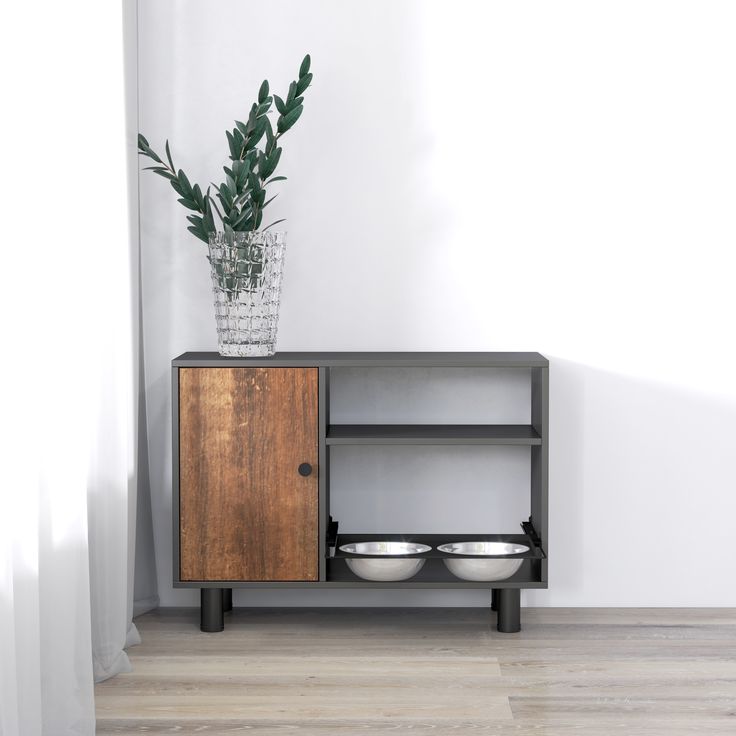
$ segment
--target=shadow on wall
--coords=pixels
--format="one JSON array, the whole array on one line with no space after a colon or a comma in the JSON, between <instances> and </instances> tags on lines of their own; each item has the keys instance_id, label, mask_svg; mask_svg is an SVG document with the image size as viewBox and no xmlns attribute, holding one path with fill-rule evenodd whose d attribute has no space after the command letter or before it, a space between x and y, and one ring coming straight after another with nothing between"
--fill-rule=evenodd
<instances>
[{"instance_id":1,"label":"shadow on wall","mask_svg":"<svg viewBox=\"0 0 736 736\"><path fill-rule=\"evenodd\" d=\"M729 397L723 398L649 380L609 372L578 363L551 358L550 590L525 592L525 605L584 606L731 606L736 604L729 536L723 532L736 514L736 485L732 471L733 448L736 438L736 403ZM359 605L364 606L411 605L486 606L489 600L485 591L375 591L280 591L236 592L235 605Z\"/></svg>"},{"instance_id":2,"label":"shadow on wall","mask_svg":"<svg viewBox=\"0 0 736 736\"><path fill-rule=\"evenodd\" d=\"M733 449L736 439L736 402L731 398L721 398L670 385L600 370L583 364L551 358L550 454L550 590L524 592L524 605L583 606L736 606L728 524L736 515L736 482L733 477ZM261 590L235 592L235 606L488 606L488 591L385 591ZM196 603L196 593L185 591L191 605Z\"/></svg>"},{"instance_id":3,"label":"shadow on wall","mask_svg":"<svg viewBox=\"0 0 736 736\"><path fill-rule=\"evenodd\" d=\"M724 532L736 514L736 483L733 472L733 449L736 442L736 402L732 399L618 374L563 360L551 359L550 454L550 591L528 591L525 602L530 605L633 606L736 605L729 537Z\"/></svg>"}]
</instances>

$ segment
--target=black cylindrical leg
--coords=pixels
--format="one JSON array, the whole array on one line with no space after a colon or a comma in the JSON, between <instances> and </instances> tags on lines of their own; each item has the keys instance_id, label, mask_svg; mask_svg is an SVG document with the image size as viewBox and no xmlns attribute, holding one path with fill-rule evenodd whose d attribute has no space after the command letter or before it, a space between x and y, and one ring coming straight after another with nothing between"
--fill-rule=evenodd
<instances>
[{"instance_id":1,"label":"black cylindrical leg","mask_svg":"<svg viewBox=\"0 0 736 736\"><path fill-rule=\"evenodd\" d=\"M498 590L497 598L498 606L498 617L497 628L499 632L506 633L514 633L520 631L520 589L516 588L503 588Z\"/></svg>"},{"instance_id":2,"label":"black cylindrical leg","mask_svg":"<svg viewBox=\"0 0 736 736\"><path fill-rule=\"evenodd\" d=\"M223 631L224 627L223 600L223 592L221 588L201 588L201 623L200 627L202 632L218 632Z\"/></svg>"},{"instance_id":3,"label":"black cylindrical leg","mask_svg":"<svg viewBox=\"0 0 736 736\"><path fill-rule=\"evenodd\" d=\"M232 588L222 588L223 600L223 611L226 612L232 611Z\"/></svg>"},{"instance_id":4,"label":"black cylindrical leg","mask_svg":"<svg viewBox=\"0 0 736 736\"><path fill-rule=\"evenodd\" d=\"M491 592L491 610L493 611L497 611L498 609L498 602L497 593L498 593L497 589L492 589Z\"/></svg>"}]
</instances>

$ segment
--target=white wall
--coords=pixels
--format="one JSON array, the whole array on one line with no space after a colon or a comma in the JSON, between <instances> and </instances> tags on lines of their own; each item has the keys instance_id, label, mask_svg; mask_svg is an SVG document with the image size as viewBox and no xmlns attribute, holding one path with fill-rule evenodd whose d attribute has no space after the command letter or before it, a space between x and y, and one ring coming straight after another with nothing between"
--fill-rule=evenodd
<instances>
[{"instance_id":1,"label":"white wall","mask_svg":"<svg viewBox=\"0 0 736 736\"><path fill-rule=\"evenodd\" d=\"M736 243L736 98L734 94L736 6L727 2L478 2L297 0L263 3L158 0L140 5L140 127L155 148L169 136L177 163L203 185L218 177L226 155L224 129L245 115L263 77L284 91L306 50L313 54L314 87L307 92L304 116L284 140L281 172L290 178L272 209L273 218L288 216L289 243L279 341L281 350L539 350L551 358L550 590L529 593L525 600L536 605L736 605L732 536L736 507L736 390L733 379L735 302L730 254ZM171 590L169 359L188 349L216 349L205 246L185 232L184 212L162 178L140 177L149 434L159 582L162 605L194 603L194 592ZM486 604L489 596L481 592L286 591L239 594L239 604Z\"/></svg>"}]
</instances>

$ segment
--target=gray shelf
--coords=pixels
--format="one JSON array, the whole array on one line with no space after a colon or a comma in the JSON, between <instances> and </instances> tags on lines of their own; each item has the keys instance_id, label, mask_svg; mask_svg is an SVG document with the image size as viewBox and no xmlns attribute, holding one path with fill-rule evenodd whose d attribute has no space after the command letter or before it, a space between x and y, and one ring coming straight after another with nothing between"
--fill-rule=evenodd
<instances>
[{"instance_id":1,"label":"gray shelf","mask_svg":"<svg viewBox=\"0 0 736 736\"><path fill-rule=\"evenodd\" d=\"M326 440L326 445L486 445L542 445L542 439L532 425L398 425L381 425L361 424L341 425L328 425Z\"/></svg>"},{"instance_id":2,"label":"gray shelf","mask_svg":"<svg viewBox=\"0 0 736 736\"><path fill-rule=\"evenodd\" d=\"M394 588L433 588L437 589L458 588L479 588L488 590L492 588L546 588L547 584L540 579L541 560L524 559L518 572L506 580L490 582L477 582L461 580L452 574L440 558L428 559L420 571L412 579L395 582L376 582L363 580L350 571L344 559L333 558L328 562L326 587Z\"/></svg>"}]
</instances>

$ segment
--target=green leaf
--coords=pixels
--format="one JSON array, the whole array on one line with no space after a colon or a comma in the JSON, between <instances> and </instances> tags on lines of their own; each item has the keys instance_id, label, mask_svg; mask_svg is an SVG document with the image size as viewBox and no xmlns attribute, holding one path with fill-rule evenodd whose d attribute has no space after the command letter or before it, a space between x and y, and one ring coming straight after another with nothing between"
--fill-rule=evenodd
<instances>
[{"instance_id":1,"label":"green leaf","mask_svg":"<svg viewBox=\"0 0 736 736\"><path fill-rule=\"evenodd\" d=\"M178 202L189 209L196 211L199 211L199 208L195 201L183 198L178 198Z\"/></svg>"},{"instance_id":2,"label":"green leaf","mask_svg":"<svg viewBox=\"0 0 736 736\"><path fill-rule=\"evenodd\" d=\"M303 107L301 104L300 106L291 111L286 115L279 118L277 125L279 132L283 134L287 131L294 125L301 115L303 111Z\"/></svg>"},{"instance_id":3,"label":"green leaf","mask_svg":"<svg viewBox=\"0 0 736 736\"><path fill-rule=\"evenodd\" d=\"M262 179L268 178L275 170L279 162L282 150L281 148L276 148L274 152L269 156L264 165L259 169Z\"/></svg>"},{"instance_id":4,"label":"green leaf","mask_svg":"<svg viewBox=\"0 0 736 736\"><path fill-rule=\"evenodd\" d=\"M263 152L259 152L258 161L258 166L259 172L261 179L265 179L267 177L264 173L266 169L268 161L267 157Z\"/></svg>"},{"instance_id":5,"label":"green leaf","mask_svg":"<svg viewBox=\"0 0 736 736\"><path fill-rule=\"evenodd\" d=\"M291 82L288 93L286 102L289 102L297 96L297 82Z\"/></svg>"},{"instance_id":6,"label":"green leaf","mask_svg":"<svg viewBox=\"0 0 736 736\"><path fill-rule=\"evenodd\" d=\"M283 176L276 176L271 178L264 184L268 185L274 183L274 182L283 181L287 180L287 177Z\"/></svg>"},{"instance_id":7,"label":"green leaf","mask_svg":"<svg viewBox=\"0 0 736 736\"><path fill-rule=\"evenodd\" d=\"M267 141L265 149L266 154L270 155L276 143L276 139L274 135L273 130L270 119L266 118L267 123L265 128Z\"/></svg>"},{"instance_id":8,"label":"green leaf","mask_svg":"<svg viewBox=\"0 0 736 736\"><path fill-rule=\"evenodd\" d=\"M257 109L257 116L260 117L264 115L269 111L271 104L272 98L268 97L266 101L259 105Z\"/></svg>"},{"instance_id":9,"label":"green leaf","mask_svg":"<svg viewBox=\"0 0 736 736\"><path fill-rule=\"evenodd\" d=\"M225 211L229 211L233 205L233 200L232 195L224 184L218 189L218 196L225 210Z\"/></svg>"},{"instance_id":10,"label":"green leaf","mask_svg":"<svg viewBox=\"0 0 736 736\"><path fill-rule=\"evenodd\" d=\"M138 135L138 147L144 149L150 148L150 147L146 138L140 133Z\"/></svg>"},{"instance_id":11,"label":"green leaf","mask_svg":"<svg viewBox=\"0 0 736 736\"><path fill-rule=\"evenodd\" d=\"M303 96L299 96L287 104L285 114L286 114L298 106L303 103Z\"/></svg>"},{"instance_id":12,"label":"green leaf","mask_svg":"<svg viewBox=\"0 0 736 736\"><path fill-rule=\"evenodd\" d=\"M250 134L254 128L257 120L256 112L258 107L256 103L253 103L250 110L248 120L246 127L247 133Z\"/></svg>"},{"instance_id":13,"label":"green leaf","mask_svg":"<svg viewBox=\"0 0 736 736\"><path fill-rule=\"evenodd\" d=\"M209 202L211 201L208 194L208 198L205 203L207 205L204 220L203 219L205 232L207 233L216 231L216 228L211 208L210 209ZM213 200L211 204L214 204Z\"/></svg>"},{"instance_id":14,"label":"green leaf","mask_svg":"<svg viewBox=\"0 0 736 736\"><path fill-rule=\"evenodd\" d=\"M143 144L139 139L139 144L140 152L147 156L158 163L163 164L163 162L159 156L148 146L147 142L143 138Z\"/></svg>"},{"instance_id":15,"label":"green leaf","mask_svg":"<svg viewBox=\"0 0 736 736\"><path fill-rule=\"evenodd\" d=\"M258 97L258 102L263 103L268 96L269 92L269 84L267 80L264 80L259 90Z\"/></svg>"},{"instance_id":16,"label":"green leaf","mask_svg":"<svg viewBox=\"0 0 736 736\"><path fill-rule=\"evenodd\" d=\"M263 136L266 130L268 119L263 117L258 120L253 131L248 139L248 149L254 148Z\"/></svg>"},{"instance_id":17,"label":"green leaf","mask_svg":"<svg viewBox=\"0 0 736 736\"><path fill-rule=\"evenodd\" d=\"M299 78L304 77L309 71L311 63L311 58L309 54L306 54L301 64L299 72Z\"/></svg>"},{"instance_id":18,"label":"green leaf","mask_svg":"<svg viewBox=\"0 0 736 736\"><path fill-rule=\"evenodd\" d=\"M264 232L275 225L280 223L286 221L286 218L282 218L271 223L263 229Z\"/></svg>"},{"instance_id":19,"label":"green leaf","mask_svg":"<svg viewBox=\"0 0 736 736\"><path fill-rule=\"evenodd\" d=\"M237 127L243 135L244 137L248 137L249 132L246 125L240 121L235 121Z\"/></svg>"},{"instance_id":20,"label":"green leaf","mask_svg":"<svg viewBox=\"0 0 736 736\"><path fill-rule=\"evenodd\" d=\"M186 175L180 168L177 175L180 185L185 192L184 196L188 196L192 191L192 187Z\"/></svg>"},{"instance_id":21,"label":"green leaf","mask_svg":"<svg viewBox=\"0 0 736 736\"><path fill-rule=\"evenodd\" d=\"M235 199L234 200L233 205L239 207L250 206L249 201L251 198L251 191L249 187Z\"/></svg>"},{"instance_id":22,"label":"green leaf","mask_svg":"<svg viewBox=\"0 0 736 736\"><path fill-rule=\"evenodd\" d=\"M265 209L266 206L277 197L280 196L277 194L271 197L262 204L262 209Z\"/></svg>"},{"instance_id":23,"label":"green leaf","mask_svg":"<svg viewBox=\"0 0 736 736\"><path fill-rule=\"evenodd\" d=\"M190 232L203 241L208 242L208 235L205 223L201 217L194 215L188 215L187 219L192 225L186 229Z\"/></svg>"},{"instance_id":24,"label":"green leaf","mask_svg":"<svg viewBox=\"0 0 736 736\"><path fill-rule=\"evenodd\" d=\"M273 95L274 102L278 112L282 115L286 114L286 105L283 99L277 95Z\"/></svg>"},{"instance_id":25,"label":"green leaf","mask_svg":"<svg viewBox=\"0 0 736 736\"><path fill-rule=\"evenodd\" d=\"M310 85L313 77L312 73L308 73L303 77L299 80L296 86L296 95L302 94Z\"/></svg>"},{"instance_id":26,"label":"green leaf","mask_svg":"<svg viewBox=\"0 0 736 736\"><path fill-rule=\"evenodd\" d=\"M231 132L226 130L226 134L230 151L230 156L233 161L239 158L239 153L236 149L235 141Z\"/></svg>"},{"instance_id":27,"label":"green leaf","mask_svg":"<svg viewBox=\"0 0 736 736\"><path fill-rule=\"evenodd\" d=\"M247 182L247 178L250 172L250 159L244 160L235 163L232 176L235 182L237 191L240 191L245 183Z\"/></svg>"},{"instance_id":28,"label":"green leaf","mask_svg":"<svg viewBox=\"0 0 736 736\"><path fill-rule=\"evenodd\" d=\"M165 168L154 167L150 167L155 173L171 181L176 181L176 177L172 174Z\"/></svg>"},{"instance_id":29,"label":"green leaf","mask_svg":"<svg viewBox=\"0 0 736 736\"><path fill-rule=\"evenodd\" d=\"M186 229L198 238L208 244L209 242L209 237L204 234L197 227L191 226Z\"/></svg>"},{"instance_id":30,"label":"green leaf","mask_svg":"<svg viewBox=\"0 0 736 736\"><path fill-rule=\"evenodd\" d=\"M237 180L238 175L243 165L243 160L238 160L234 162L233 161L232 170L230 173L233 179Z\"/></svg>"},{"instance_id":31,"label":"green leaf","mask_svg":"<svg viewBox=\"0 0 736 736\"><path fill-rule=\"evenodd\" d=\"M231 224L240 217L240 209L234 204L227 214L227 219Z\"/></svg>"},{"instance_id":32,"label":"green leaf","mask_svg":"<svg viewBox=\"0 0 736 736\"><path fill-rule=\"evenodd\" d=\"M244 148L245 140L242 134L238 129L233 129L233 137L235 145L236 153L236 158L240 159Z\"/></svg>"},{"instance_id":33,"label":"green leaf","mask_svg":"<svg viewBox=\"0 0 736 736\"><path fill-rule=\"evenodd\" d=\"M250 214L249 216L240 222L234 229L239 232L244 232L252 230L252 218Z\"/></svg>"},{"instance_id":34,"label":"green leaf","mask_svg":"<svg viewBox=\"0 0 736 736\"><path fill-rule=\"evenodd\" d=\"M244 222L251 215L251 211L249 207L249 209L243 211L240 215L232 224L235 229Z\"/></svg>"},{"instance_id":35,"label":"green leaf","mask_svg":"<svg viewBox=\"0 0 736 736\"><path fill-rule=\"evenodd\" d=\"M214 200L209 193L208 189L207 199L209 203L214 209L221 220L223 220L223 216L216 204ZM208 206L208 213L211 219L211 212Z\"/></svg>"},{"instance_id":36,"label":"green leaf","mask_svg":"<svg viewBox=\"0 0 736 736\"><path fill-rule=\"evenodd\" d=\"M201 189L198 184L195 184L193 188L194 199L200 211L204 211L205 207L204 200Z\"/></svg>"},{"instance_id":37,"label":"green leaf","mask_svg":"<svg viewBox=\"0 0 736 736\"><path fill-rule=\"evenodd\" d=\"M169 142L167 138L165 145L165 148L166 154L169 164L171 170L175 172L176 168L174 165L172 157L170 151Z\"/></svg>"}]
</instances>

